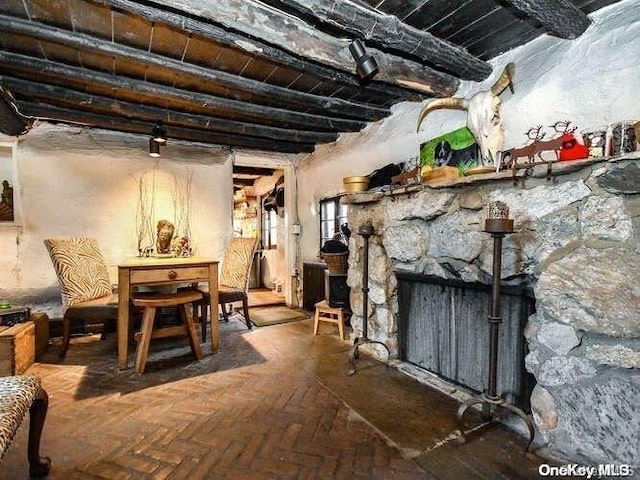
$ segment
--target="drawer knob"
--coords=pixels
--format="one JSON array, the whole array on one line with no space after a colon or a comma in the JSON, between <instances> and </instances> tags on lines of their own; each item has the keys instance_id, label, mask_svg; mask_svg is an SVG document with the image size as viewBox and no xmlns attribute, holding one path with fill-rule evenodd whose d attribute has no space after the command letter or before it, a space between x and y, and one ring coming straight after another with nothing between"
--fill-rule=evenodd
<instances>
[{"instance_id":1,"label":"drawer knob","mask_svg":"<svg viewBox=\"0 0 640 480\"><path fill-rule=\"evenodd\" d=\"M168 278L172 280L176 278L177 276L177 272L172 270L168 272Z\"/></svg>"}]
</instances>

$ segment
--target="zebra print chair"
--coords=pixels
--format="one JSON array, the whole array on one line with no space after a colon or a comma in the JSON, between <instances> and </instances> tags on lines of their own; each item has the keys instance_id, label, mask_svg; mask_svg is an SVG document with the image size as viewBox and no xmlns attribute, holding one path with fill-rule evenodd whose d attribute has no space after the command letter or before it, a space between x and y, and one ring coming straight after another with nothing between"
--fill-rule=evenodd
<instances>
[{"instance_id":1,"label":"zebra print chair","mask_svg":"<svg viewBox=\"0 0 640 480\"><path fill-rule=\"evenodd\" d=\"M71 335L71 322L96 323L102 324L102 338L105 337L109 322L116 323L118 312L118 295L113 293L106 265L95 239L81 237L79 238L53 239L45 239L44 243L50 255L57 277L60 288L64 311L63 322L63 338L59 353L60 358L64 358L68 348Z\"/></svg>"},{"instance_id":2,"label":"zebra print chair","mask_svg":"<svg viewBox=\"0 0 640 480\"><path fill-rule=\"evenodd\" d=\"M0 461L4 457L18 429L22 423L28 410L30 415L27 451L29 466L29 473L31 478L41 478L47 476L50 470L51 460L47 457L40 456L40 442L48 407L48 395L41 385L40 379L32 375L0 376Z\"/></svg>"},{"instance_id":3,"label":"zebra print chair","mask_svg":"<svg viewBox=\"0 0 640 480\"><path fill-rule=\"evenodd\" d=\"M225 322L229 322L227 304L242 301L243 315L248 329L252 329L248 307L248 289L250 272L254 254L257 247L257 238L234 237L229 241L222 264L218 287L219 302ZM203 291L203 301L197 305L200 309L199 319L202 325L202 340L204 341L206 336L207 306L210 302L210 297L207 291Z\"/></svg>"}]
</instances>

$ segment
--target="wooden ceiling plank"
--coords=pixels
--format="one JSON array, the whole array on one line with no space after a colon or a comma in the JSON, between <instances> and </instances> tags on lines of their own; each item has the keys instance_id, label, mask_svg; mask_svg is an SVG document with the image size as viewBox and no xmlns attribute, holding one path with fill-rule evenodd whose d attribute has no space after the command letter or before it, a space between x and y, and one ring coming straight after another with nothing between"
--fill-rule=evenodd
<instances>
[{"instance_id":1,"label":"wooden ceiling plank","mask_svg":"<svg viewBox=\"0 0 640 480\"><path fill-rule=\"evenodd\" d=\"M580 36L589 26L591 22L587 16L580 10L567 0L506 0L507 3L526 16L540 22L548 31L554 35L564 39L574 39Z\"/></svg>"},{"instance_id":2,"label":"wooden ceiling plank","mask_svg":"<svg viewBox=\"0 0 640 480\"><path fill-rule=\"evenodd\" d=\"M50 75L61 79L72 78L94 84L109 86L113 89L114 93L119 90L125 90L129 92L139 92L164 100L186 101L199 106L205 105L211 109L211 115L218 115L217 110L224 109L250 118L263 117L271 122L275 120L284 123L295 124L302 128L310 128L326 131L340 132L361 130L367 123L346 119L306 113L245 102L232 99L194 92L149 82L123 77L117 77L108 74L70 66L47 60L43 60L18 54L0 51L0 66L10 71L16 71L27 72L35 70L42 75Z\"/></svg>"},{"instance_id":3,"label":"wooden ceiling plank","mask_svg":"<svg viewBox=\"0 0 640 480\"><path fill-rule=\"evenodd\" d=\"M22 96L32 100L37 99L51 105L63 104L62 106L92 113L119 116L136 120L151 122L163 121L170 137L171 129L175 126L257 137L271 138L282 141L306 143L327 143L337 140L337 134L330 132L319 132L288 129L235 121L227 119L221 119L190 113L188 114L152 106L135 104L106 97L78 92L67 88L39 83L3 76L1 80L3 86L13 93L17 92Z\"/></svg>"},{"instance_id":4,"label":"wooden ceiling plank","mask_svg":"<svg viewBox=\"0 0 640 480\"><path fill-rule=\"evenodd\" d=\"M347 0L339 1L329 0L262 0L276 8L280 8L308 19L319 21L359 38L363 38L369 43L379 48L410 58L417 59L433 67L463 79L479 81L486 79L492 72L491 65L471 55L463 49L436 37L427 32L419 30L401 21L395 15L389 15L372 10Z\"/></svg>"},{"instance_id":5,"label":"wooden ceiling plank","mask_svg":"<svg viewBox=\"0 0 640 480\"><path fill-rule=\"evenodd\" d=\"M169 8L182 11L221 25L229 29L240 31L247 36L260 39L264 42L270 43L301 57L352 74L355 70L355 63L349 51L350 39L340 39L318 30L302 20L256 0L217 0L213 2L206 0L163 0L162 5L158 2L151 2L159 8ZM444 72L437 73L434 69L420 63L370 48L370 53L374 55L380 67L376 79L396 86L403 85L399 80L410 80L424 85L423 91L431 91L433 95L440 93ZM446 75L451 81L455 81L452 76Z\"/></svg>"},{"instance_id":6,"label":"wooden ceiling plank","mask_svg":"<svg viewBox=\"0 0 640 480\"><path fill-rule=\"evenodd\" d=\"M249 37L221 27L215 24L198 20L188 16L130 0L92 0L94 3L120 9L142 17L151 22L161 22L178 29L186 30L219 43L271 62L276 62L284 66L305 72L324 81L338 82L406 100L417 99L416 92L400 86L396 86L376 81L372 81L365 84L361 83L353 71L347 72L328 67L315 61L311 61L253 37ZM458 87L459 80L451 76L433 70L430 72L433 97L446 97L454 94Z\"/></svg>"},{"instance_id":7,"label":"wooden ceiling plank","mask_svg":"<svg viewBox=\"0 0 640 480\"><path fill-rule=\"evenodd\" d=\"M92 114L44 104L36 104L28 102L17 101L16 104L21 114L34 118L50 121L86 126L92 128L98 128L145 135L149 135L155 123L142 122L114 116ZM312 152L315 144L285 142L269 139L264 139L241 135L226 134L187 128L173 127L171 139L181 140L206 144L223 145L288 153Z\"/></svg>"},{"instance_id":8,"label":"wooden ceiling plank","mask_svg":"<svg viewBox=\"0 0 640 480\"><path fill-rule=\"evenodd\" d=\"M349 102L338 98L322 97L267 84L220 71L205 68L195 65L183 63L177 60L150 53L131 47L115 44L92 36L70 32L46 25L0 15L0 27L11 32L66 45L72 45L79 49L98 52L156 67L169 68L177 72L199 76L205 80L225 85L230 88L250 92L268 99L312 109L321 113L329 112L340 116L369 121L373 121L386 117L390 112L389 110L368 105Z\"/></svg>"}]
</instances>

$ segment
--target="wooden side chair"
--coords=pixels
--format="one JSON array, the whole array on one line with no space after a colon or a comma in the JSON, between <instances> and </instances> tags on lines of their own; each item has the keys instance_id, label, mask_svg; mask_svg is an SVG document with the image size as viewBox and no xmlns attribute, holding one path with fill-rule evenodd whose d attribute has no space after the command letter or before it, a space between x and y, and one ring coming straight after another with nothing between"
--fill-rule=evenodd
<instances>
[{"instance_id":1,"label":"wooden side chair","mask_svg":"<svg viewBox=\"0 0 640 480\"><path fill-rule=\"evenodd\" d=\"M142 374L145 369L151 340L155 338L164 338L178 336L187 336L193 354L199 360L203 357L191 310L192 305L202 301L203 297L201 292L193 290L167 294L134 294L132 301L135 306L144 308L141 331L135 334L134 338L138 343L136 354L135 366L137 373ZM153 329L157 308L177 306L182 320L181 325Z\"/></svg>"},{"instance_id":2,"label":"wooden side chair","mask_svg":"<svg viewBox=\"0 0 640 480\"><path fill-rule=\"evenodd\" d=\"M113 325L117 324L118 308L118 295L113 293L105 261L95 239L83 237L59 239L45 239L44 244L48 251L56 273L60 289L64 311L63 320L63 338L59 353L60 358L64 358L70 342L72 322L95 323L102 324L102 338L105 337L109 322Z\"/></svg>"},{"instance_id":3,"label":"wooden side chair","mask_svg":"<svg viewBox=\"0 0 640 480\"><path fill-rule=\"evenodd\" d=\"M218 288L219 303L225 323L229 321L227 308L227 304L242 301L243 315L248 329L252 329L248 307L248 290L250 273L254 255L257 247L257 238L234 237L229 242L223 259ZM210 302L209 292L202 291L204 300L198 304L200 321L202 325L202 333L203 341L206 337L207 306Z\"/></svg>"}]
</instances>

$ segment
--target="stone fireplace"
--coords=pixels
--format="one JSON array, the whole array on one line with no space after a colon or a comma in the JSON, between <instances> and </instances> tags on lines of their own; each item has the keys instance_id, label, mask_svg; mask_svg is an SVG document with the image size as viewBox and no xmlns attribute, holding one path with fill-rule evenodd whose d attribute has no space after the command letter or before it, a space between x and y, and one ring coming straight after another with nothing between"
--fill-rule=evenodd
<instances>
[{"instance_id":1,"label":"stone fireplace","mask_svg":"<svg viewBox=\"0 0 640 480\"><path fill-rule=\"evenodd\" d=\"M394 357L405 360L407 341L421 341L417 338L403 339L403 317L408 294L397 287L412 275L478 285L491 285L492 238L482 231L486 203L499 200L509 205L516 232L503 240L502 285L532 290L536 307L527 312L522 333L526 340L521 359L506 358L507 362L524 361L526 369L536 380L529 399L538 437L548 442L550 448L574 461L589 463L621 463L639 466L640 408L640 162L637 154L613 161L579 161L553 165L553 175L547 178L546 167L514 182L509 172L468 177L430 187L417 185L382 191L348 195L342 200L349 204L348 221L351 229L348 283L351 288L352 325L354 338L362 329L362 238L355 233L365 221L371 220L376 231L369 244L369 339L386 343ZM476 332L474 341L485 346L489 339ZM384 352L372 346L370 351L384 360ZM421 336L422 332L414 330L406 335ZM514 321L503 312L504 323ZM502 356L512 354L503 349Z\"/></svg>"}]
</instances>

